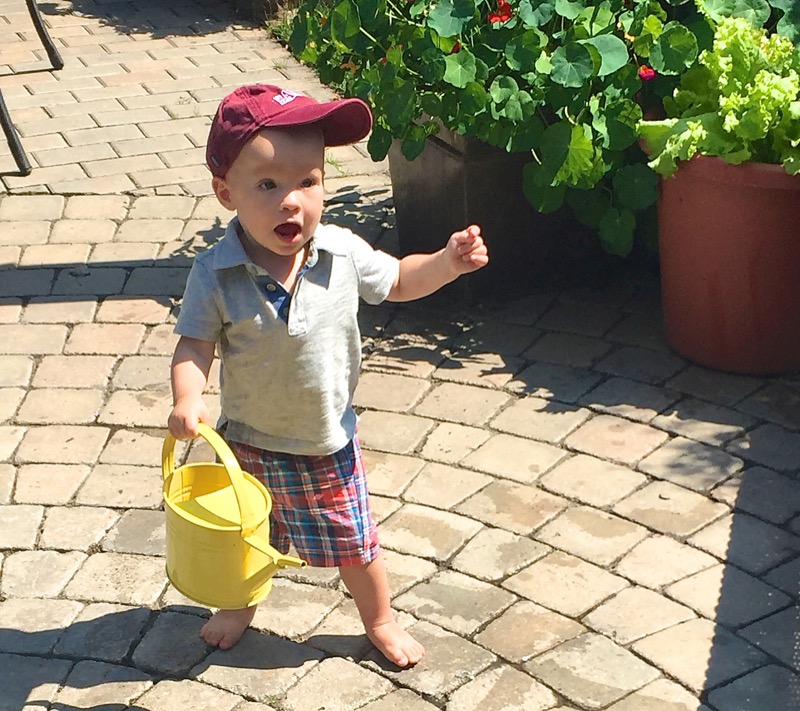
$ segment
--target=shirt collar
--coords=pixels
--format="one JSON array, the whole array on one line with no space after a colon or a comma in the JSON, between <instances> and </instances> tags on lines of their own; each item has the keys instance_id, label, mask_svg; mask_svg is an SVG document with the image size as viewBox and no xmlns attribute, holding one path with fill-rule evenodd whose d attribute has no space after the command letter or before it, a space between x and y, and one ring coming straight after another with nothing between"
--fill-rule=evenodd
<instances>
[{"instance_id":1,"label":"shirt collar","mask_svg":"<svg viewBox=\"0 0 800 711\"><path fill-rule=\"evenodd\" d=\"M238 234L239 224L238 218L234 217L228 224L224 235L216 247L213 266L215 270L224 269L239 266L255 266L245 251ZM324 251L339 256L346 256L346 251L343 246L328 233L324 225L319 225L309 244L309 253L305 264L309 268L314 267L319 259L319 251Z\"/></svg>"}]
</instances>

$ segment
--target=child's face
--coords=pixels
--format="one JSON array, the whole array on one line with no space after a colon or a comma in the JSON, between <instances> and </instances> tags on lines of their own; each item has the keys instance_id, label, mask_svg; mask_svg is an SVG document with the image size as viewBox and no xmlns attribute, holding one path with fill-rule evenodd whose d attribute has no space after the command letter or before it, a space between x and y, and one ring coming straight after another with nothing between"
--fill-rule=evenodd
<instances>
[{"instance_id":1,"label":"child's face","mask_svg":"<svg viewBox=\"0 0 800 711\"><path fill-rule=\"evenodd\" d=\"M254 261L272 261L276 257L291 257L303 248L313 235L320 221L323 207L324 143L321 131L313 126L294 129L263 129L243 147L224 178L213 178L213 186L217 197L226 208L236 211L249 243L244 246Z\"/></svg>"}]
</instances>

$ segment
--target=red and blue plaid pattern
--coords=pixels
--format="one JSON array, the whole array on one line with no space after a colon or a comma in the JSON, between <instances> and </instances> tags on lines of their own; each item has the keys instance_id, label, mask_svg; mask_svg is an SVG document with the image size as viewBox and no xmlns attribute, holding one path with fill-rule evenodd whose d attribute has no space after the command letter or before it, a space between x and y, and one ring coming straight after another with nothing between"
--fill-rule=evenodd
<instances>
[{"instance_id":1,"label":"red and blue plaid pattern","mask_svg":"<svg viewBox=\"0 0 800 711\"><path fill-rule=\"evenodd\" d=\"M267 487L273 500L273 509L270 530L270 544L282 553L288 553L290 540L299 555L311 566L328 567L365 564L373 560L380 551L377 529L370 512L365 468L359 444L355 438L339 452L322 456L308 456L271 452L237 442L229 442L243 469L257 478Z\"/></svg>"}]
</instances>

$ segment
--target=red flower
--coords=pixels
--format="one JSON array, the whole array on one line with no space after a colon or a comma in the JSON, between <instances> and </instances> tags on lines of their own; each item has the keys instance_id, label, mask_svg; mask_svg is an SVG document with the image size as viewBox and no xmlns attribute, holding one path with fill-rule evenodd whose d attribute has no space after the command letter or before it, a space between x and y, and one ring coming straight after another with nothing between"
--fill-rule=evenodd
<instances>
[{"instance_id":1,"label":"red flower","mask_svg":"<svg viewBox=\"0 0 800 711\"><path fill-rule=\"evenodd\" d=\"M508 0L498 0L497 13L490 13L487 18L490 23L501 23L509 21L513 16L512 8Z\"/></svg>"},{"instance_id":2,"label":"red flower","mask_svg":"<svg viewBox=\"0 0 800 711\"><path fill-rule=\"evenodd\" d=\"M638 70L638 75L640 79L644 82L648 82L656 78L657 74L655 70L650 67L646 65L641 65Z\"/></svg>"},{"instance_id":3,"label":"red flower","mask_svg":"<svg viewBox=\"0 0 800 711\"><path fill-rule=\"evenodd\" d=\"M461 43L457 40L455 44L453 47L450 52L450 54L454 54L460 51L462 47Z\"/></svg>"}]
</instances>

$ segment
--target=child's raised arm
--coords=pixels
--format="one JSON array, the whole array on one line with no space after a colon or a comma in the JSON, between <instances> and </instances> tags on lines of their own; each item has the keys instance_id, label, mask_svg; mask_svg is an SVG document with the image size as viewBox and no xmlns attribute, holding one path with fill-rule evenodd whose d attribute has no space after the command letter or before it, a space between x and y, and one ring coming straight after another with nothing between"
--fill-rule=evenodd
<instances>
[{"instance_id":1,"label":"child's raised arm","mask_svg":"<svg viewBox=\"0 0 800 711\"><path fill-rule=\"evenodd\" d=\"M171 375L173 398L173 408L168 420L169 432L178 439L194 438L198 436L198 422L212 424L209 411L203 400L202 395L214 355L215 342L190 338L182 336L178 343L172 360Z\"/></svg>"},{"instance_id":2,"label":"child's raised arm","mask_svg":"<svg viewBox=\"0 0 800 711\"><path fill-rule=\"evenodd\" d=\"M411 254L401 259L398 278L388 295L387 300L397 302L415 300L431 294L463 274L475 271L486 265L489 260L487 249L478 226L472 225L466 229L452 234L445 247L434 254Z\"/></svg>"}]
</instances>

